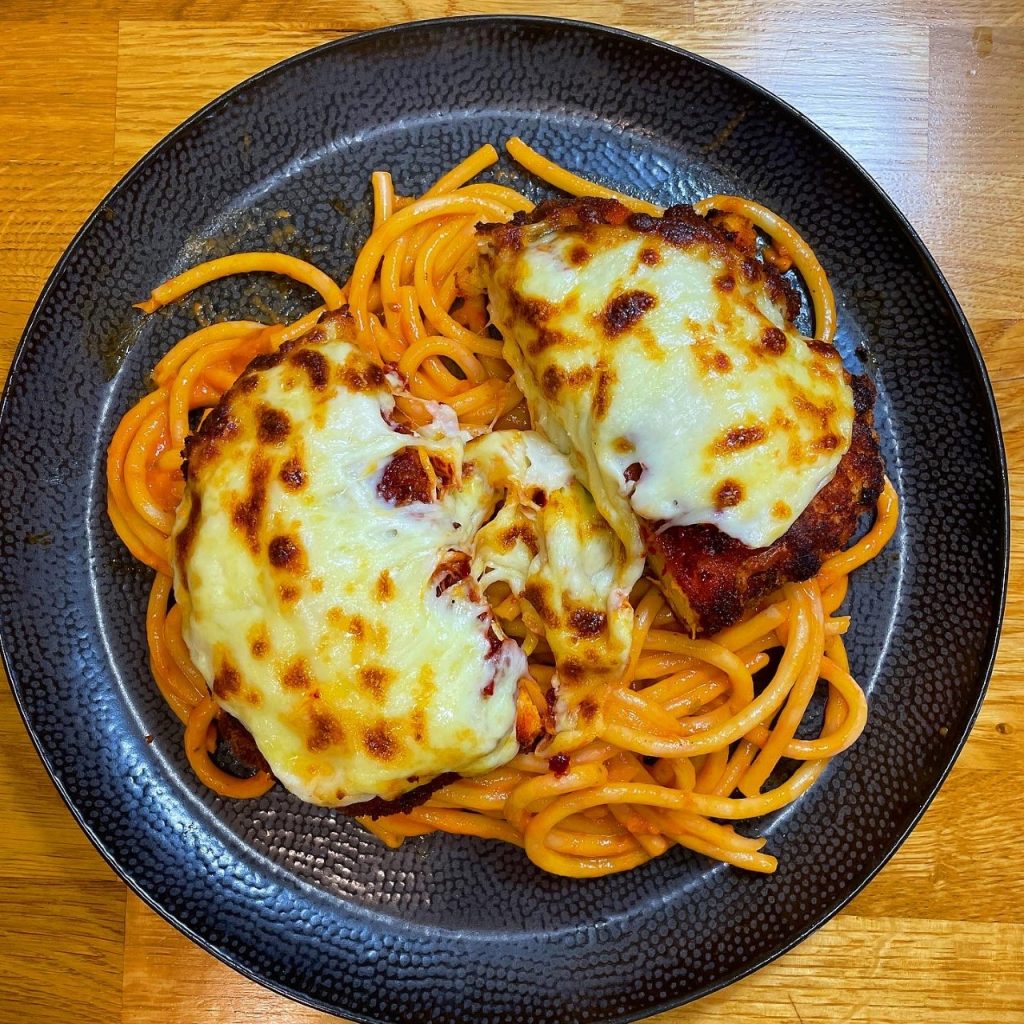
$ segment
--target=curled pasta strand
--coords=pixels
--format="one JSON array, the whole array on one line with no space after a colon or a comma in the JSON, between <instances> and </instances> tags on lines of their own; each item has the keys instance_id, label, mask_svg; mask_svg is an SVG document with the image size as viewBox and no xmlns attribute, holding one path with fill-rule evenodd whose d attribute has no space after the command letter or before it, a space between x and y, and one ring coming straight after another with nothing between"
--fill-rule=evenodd
<instances>
[{"instance_id":1,"label":"curled pasta strand","mask_svg":"<svg viewBox=\"0 0 1024 1024\"><path fill-rule=\"evenodd\" d=\"M292 256L275 252L246 252L227 256L200 264L154 288L149 299L135 305L145 313L151 313L203 285L219 279L241 273L262 272L275 273L290 277L309 286L321 295L328 309L339 309L343 300L342 290L330 277L311 264Z\"/></svg>"}]
</instances>

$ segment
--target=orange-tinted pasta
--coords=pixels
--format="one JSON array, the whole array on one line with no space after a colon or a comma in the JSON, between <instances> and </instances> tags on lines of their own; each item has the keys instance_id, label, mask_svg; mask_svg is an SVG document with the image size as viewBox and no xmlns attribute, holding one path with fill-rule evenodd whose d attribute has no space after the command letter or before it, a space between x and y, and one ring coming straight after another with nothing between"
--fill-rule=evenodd
<instances>
[{"instance_id":1,"label":"orange-tinted pasta","mask_svg":"<svg viewBox=\"0 0 1024 1024\"><path fill-rule=\"evenodd\" d=\"M550 760L526 751L490 774L445 785L420 807L363 824L392 848L407 838L439 830L514 843L546 871L579 878L629 869L678 845L749 870L771 872L777 864L760 839L741 836L729 822L765 814L797 798L864 729L868 703L850 672L842 639L850 621L834 614L845 596L849 573L878 553L897 528L896 493L887 481L874 525L858 543L827 560L816 579L787 586L714 637L694 640L679 627L657 587L645 578L635 587L632 650L625 675L606 697L601 733ZM484 300L459 278L473 262L477 221L505 220L533 204L507 186L469 182L498 158L489 144L448 172L418 200L397 195L387 171L372 175L374 226L344 287L303 261L277 253L246 253L203 264L156 288L141 308L149 312L224 274L258 271L284 273L318 291L325 303L289 326L245 320L214 323L178 342L153 368L154 389L125 414L110 443L107 465L108 509L113 525L133 554L156 571L145 620L152 672L163 697L185 726L186 754L200 780L226 796L258 797L275 783L267 772L237 779L214 763L217 708L181 637L181 613L172 602L169 538L182 489L181 449L193 410L213 407L251 359L303 334L328 310L348 303L358 323L360 342L371 354L398 367L408 382L408 394L398 397L398 409L416 423L430 419L423 402L445 401L474 430L528 420L497 340L487 335ZM835 306L825 273L799 235L780 218L749 200L716 196L696 204L699 212L715 210L744 216L792 258L811 292L818 336L830 341L835 331ZM554 669L521 620L519 602L509 596L494 605L509 634L522 637L532 667L519 696L544 714ZM512 157L543 180L572 194L615 197L635 210L658 213L658 208L578 178L513 138L506 146ZM809 704L821 682L828 688L823 729L817 738L796 738ZM764 791L783 758L799 764L783 783ZM757 688L753 678L776 665Z\"/></svg>"}]
</instances>

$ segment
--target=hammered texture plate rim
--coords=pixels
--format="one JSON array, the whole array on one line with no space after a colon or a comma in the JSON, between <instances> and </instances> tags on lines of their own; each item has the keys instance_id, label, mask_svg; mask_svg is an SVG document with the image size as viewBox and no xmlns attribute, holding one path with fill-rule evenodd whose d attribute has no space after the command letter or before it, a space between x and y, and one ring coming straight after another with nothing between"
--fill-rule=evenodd
<instances>
[{"instance_id":1,"label":"hammered texture plate rim","mask_svg":"<svg viewBox=\"0 0 1024 1024\"><path fill-rule=\"evenodd\" d=\"M339 51L372 38L400 46L403 34L433 29L482 25L547 27L553 31L612 37L658 49L683 62L693 62L788 113L857 175L894 223L943 295L967 348L985 398L986 425L993 433L1002 501L998 511L1003 523L998 539L1002 557L1001 572L992 589L993 617L991 630L984 643L985 658L977 680L977 696L949 758L914 814L873 868L837 902L810 916L807 924L786 943L685 996L652 1001L635 1011L599 1018L603 1024L625 1024L695 1000L730 985L784 955L837 914L862 891L895 854L924 815L955 764L975 722L988 689L1003 625L1009 572L1010 508L1007 459L992 385L977 340L948 282L913 226L875 179L831 136L792 105L746 77L707 58L668 43L619 28L569 18L516 15L475 15L407 22L345 36L295 54L243 80L196 111L149 149L110 189L72 238L53 268L34 305L13 358L0 400L0 450L9 431L18 429L8 415L11 396L18 387L23 356L43 309L81 242L110 202L145 173L150 164L193 128L263 82L330 51ZM7 623L0 618L0 654L18 710L40 760L79 827L115 873L147 905L197 945L245 977L310 1007L371 1024L385 1024L384 1019L328 1003L259 973L161 905L107 847L67 792L28 714L21 689L12 672Z\"/></svg>"}]
</instances>

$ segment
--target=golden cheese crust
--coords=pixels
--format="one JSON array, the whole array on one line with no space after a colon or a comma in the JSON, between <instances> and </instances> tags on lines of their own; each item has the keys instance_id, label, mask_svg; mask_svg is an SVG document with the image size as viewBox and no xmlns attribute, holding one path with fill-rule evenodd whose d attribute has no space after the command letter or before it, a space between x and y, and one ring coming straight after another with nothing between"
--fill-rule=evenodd
<instances>
[{"instance_id":1,"label":"golden cheese crust","mask_svg":"<svg viewBox=\"0 0 1024 1024\"><path fill-rule=\"evenodd\" d=\"M486 590L499 582L532 611L555 659L558 700L552 713L560 732L597 714L591 693L621 675L629 652L632 615L627 596L633 580L620 544L573 476L568 460L536 432L498 431L470 440L449 409L437 405L432 422L414 429L395 423L395 395L405 385L400 376L376 364L355 345L352 318L342 312L326 317L306 336L254 361L187 442L187 486L173 529L175 588L189 651L219 704L225 742L244 764L266 764L289 790L310 801L376 815L425 798L440 777L485 772L539 739L541 715L517 685L527 668L525 654L492 617Z\"/></svg>"},{"instance_id":2,"label":"golden cheese crust","mask_svg":"<svg viewBox=\"0 0 1024 1024\"><path fill-rule=\"evenodd\" d=\"M690 206L673 206L660 217L631 212L616 200L585 198L545 202L506 225L481 225L483 268L492 314L535 421L566 452L627 547L647 556L678 616L695 633L709 634L737 620L749 603L787 581L807 579L852 536L861 515L872 508L882 487L883 467L872 423L874 388L867 378L851 378L834 346L805 338L794 328L800 298L775 266L758 258L751 227L728 218L699 216ZM618 408L619 430L607 429Z\"/></svg>"},{"instance_id":3,"label":"golden cheese crust","mask_svg":"<svg viewBox=\"0 0 1024 1024\"><path fill-rule=\"evenodd\" d=\"M527 400L535 425L569 456L600 510L635 558L644 554L637 518L677 526L710 524L751 547L767 546L783 534L832 475L851 440L855 402L836 348L803 337L792 323L798 307L795 294L779 273L736 245L724 232L686 206L671 207L662 218L630 212L614 200L583 199L543 205L516 223L482 229L481 270L492 319L504 338L504 353Z\"/></svg>"},{"instance_id":4,"label":"golden cheese crust","mask_svg":"<svg viewBox=\"0 0 1024 1024\"><path fill-rule=\"evenodd\" d=\"M788 531L767 548L751 549L710 525L675 527L659 532L656 524L645 524L648 558L677 616L695 634L712 634L736 622L749 604L787 582L808 580L818 572L825 559L842 549L853 535L862 516L874 508L884 484L884 466L873 426L874 386L867 376L851 377L857 407L852 442L831 481L824 486Z\"/></svg>"},{"instance_id":5,"label":"golden cheese crust","mask_svg":"<svg viewBox=\"0 0 1024 1024\"><path fill-rule=\"evenodd\" d=\"M311 802L335 807L397 797L449 771L485 771L516 753L516 692L526 661L515 642L496 637L489 608L473 578L451 578L446 566L470 545L473 523L458 524L445 502L461 471L465 437L452 416L440 409L434 422L411 433L397 428L391 416L399 380L354 346L354 322L343 312L327 316L306 336L252 362L187 443L187 484L173 532L176 598L182 609L183 634L195 663L222 709L241 724L222 718L228 744L250 764L257 758L246 734L286 788Z\"/></svg>"},{"instance_id":6,"label":"golden cheese crust","mask_svg":"<svg viewBox=\"0 0 1024 1024\"><path fill-rule=\"evenodd\" d=\"M698 215L689 204L670 206L660 218L644 213L633 213L618 200L595 197L574 198L542 201L531 212L517 212L508 224L479 224L478 232L487 237L497 257L521 251L528 242L527 225L542 224L555 230L578 235L579 242L570 255L573 263L582 267L592 258L592 246L600 226L624 227L678 247L706 244L719 256L730 261L739 258L738 268L746 282L763 281L767 292L789 323L794 322L800 310L800 296L775 267L760 261L728 231L711 220ZM609 309L606 323L613 333L619 333L644 312L642 299L617 310ZM657 249L641 250L640 261L655 266L661 257ZM736 284L723 276L716 283L716 289L727 294ZM525 309L528 318L535 311Z\"/></svg>"}]
</instances>

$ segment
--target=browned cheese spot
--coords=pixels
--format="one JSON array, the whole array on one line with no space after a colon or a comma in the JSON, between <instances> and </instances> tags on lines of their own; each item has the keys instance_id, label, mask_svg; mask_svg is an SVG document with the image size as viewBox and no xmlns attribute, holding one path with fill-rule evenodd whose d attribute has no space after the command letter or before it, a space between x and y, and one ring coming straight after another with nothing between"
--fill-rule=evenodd
<instances>
[{"instance_id":1,"label":"browned cheese spot","mask_svg":"<svg viewBox=\"0 0 1024 1024\"><path fill-rule=\"evenodd\" d=\"M649 247L644 247L639 254L640 261L647 266L654 266L660 263L662 257L657 250Z\"/></svg>"},{"instance_id":2,"label":"browned cheese spot","mask_svg":"<svg viewBox=\"0 0 1024 1024\"><path fill-rule=\"evenodd\" d=\"M340 722L329 711L319 708L309 709L308 716L309 727L305 742L308 750L315 753L323 751L334 745L340 745L344 739L344 732Z\"/></svg>"},{"instance_id":3,"label":"browned cheese spot","mask_svg":"<svg viewBox=\"0 0 1024 1024\"><path fill-rule=\"evenodd\" d=\"M731 292L735 287L735 278L730 274L726 273L719 276L714 280L714 287L720 291L727 293Z\"/></svg>"},{"instance_id":4,"label":"browned cheese spot","mask_svg":"<svg viewBox=\"0 0 1024 1024\"><path fill-rule=\"evenodd\" d=\"M568 682L578 682L584 675L586 670L583 663L573 658L567 658L558 664L558 673L560 678Z\"/></svg>"},{"instance_id":5,"label":"browned cheese spot","mask_svg":"<svg viewBox=\"0 0 1024 1024\"><path fill-rule=\"evenodd\" d=\"M330 370L328 361L322 352L308 348L303 348L291 353L289 357L289 362L304 370L309 377L310 385L314 390L321 391L326 388L329 380Z\"/></svg>"},{"instance_id":6,"label":"browned cheese spot","mask_svg":"<svg viewBox=\"0 0 1024 1024\"><path fill-rule=\"evenodd\" d=\"M774 503L771 510L773 516L781 520L788 519L792 514L791 508L786 502L779 500Z\"/></svg>"},{"instance_id":7,"label":"browned cheese spot","mask_svg":"<svg viewBox=\"0 0 1024 1024\"><path fill-rule=\"evenodd\" d=\"M215 695L223 699L229 698L240 692L241 687L241 681L239 673L236 667L225 659L216 670L212 688Z\"/></svg>"},{"instance_id":8,"label":"browned cheese spot","mask_svg":"<svg viewBox=\"0 0 1024 1024\"><path fill-rule=\"evenodd\" d=\"M559 623L558 616L548 602L547 597L542 586L536 582L531 582L524 588L523 597L534 609L546 625L552 628L557 627Z\"/></svg>"},{"instance_id":9,"label":"browned cheese spot","mask_svg":"<svg viewBox=\"0 0 1024 1024\"><path fill-rule=\"evenodd\" d=\"M842 360L837 349L832 344L814 339L806 339L806 345L811 351L828 362L837 362Z\"/></svg>"},{"instance_id":10,"label":"browned cheese spot","mask_svg":"<svg viewBox=\"0 0 1024 1024\"><path fill-rule=\"evenodd\" d=\"M592 380L593 376L593 369L589 366L582 366L571 371L565 378L565 383L568 387L578 389L582 388Z\"/></svg>"},{"instance_id":11,"label":"browned cheese spot","mask_svg":"<svg viewBox=\"0 0 1024 1024\"><path fill-rule=\"evenodd\" d=\"M581 701L579 705L579 717L585 723L589 723L596 717L598 710L597 704L593 699L588 697Z\"/></svg>"},{"instance_id":12,"label":"browned cheese spot","mask_svg":"<svg viewBox=\"0 0 1024 1024\"><path fill-rule=\"evenodd\" d=\"M395 595L395 585L389 571L385 569L379 575L375 585L375 595L378 600L382 602L390 601Z\"/></svg>"},{"instance_id":13,"label":"browned cheese spot","mask_svg":"<svg viewBox=\"0 0 1024 1024\"><path fill-rule=\"evenodd\" d=\"M243 393L249 394L256 389L259 383L259 377L255 374L246 374L237 381L238 389Z\"/></svg>"},{"instance_id":14,"label":"browned cheese spot","mask_svg":"<svg viewBox=\"0 0 1024 1024\"><path fill-rule=\"evenodd\" d=\"M839 446L840 442L840 438L832 433L827 433L813 441L811 446L813 450L824 452L830 452L836 450Z\"/></svg>"},{"instance_id":15,"label":"browned cheese spot","mask_svg":"<svg viewBox=\"0 0 1024 1024\"><path fill-rule=\"evenodd\" d=\"M248 371L260 371L270 369L280 364L283 360L286 354L282 347L276 351L260 355L251 360L248 367Z\"/></svg>"},{"instance_id":16,"label":"browned cheese spot","mask_svg":"<svg viewBox=\"0 0 1024 1024\"><path fill-rule=\"evenodd\" d=\"M610 372L603 368L598 371L597 384L593 394L592 403L592 409L595 416L599 420L605 417L610 406L611 398L611 385L614 378Z\"/></svg>"},{"instance_id":17,"label":"browned cheese spot","mask_svg":"<svg viewBox=\"0 0 1024 1024\"><path fill-rule=\"evenodd\" d=\"M424 739L426 722L424 712L418 708L410 714L410 725L413 738L417 743L421 743Z\"/></svg>"},{"instance_id":18,"label":"browned cheese spot","mask_svg":"<svg viewBox=\"0 0 1024 1024\"><path fill-rule=\"evenodd\" d=\"M266 505L269 464L262 456L255 455L250 463L249 484L249 491L246 497L234 507L232 518L233 524L242 531L250 550L254 555L260 552L259 533Z\"/></svg>"},{"instance_id":19,"label":"browned cheese spot","mask_svg":"<svg viewBox=\"0 0 1024 1024\"><path fill-rule=\"evenodd\" d=\"M613 449L620 454L631 454L635 449L635 445L628 439L624 437L620 437L613 440Z\"/></svg>"},{"instance_id":20,"label":"browned cheese spot","mask_svg":"<svg viewBox=\"0 0 1024 1024\"><path fill-rule=\"evenodd\" d=\"M268 655L270 648L270 641L268 632L265 625L261 623L253 627L249 632L248 638L251 654L255 659L260 660Z\"/></svg>"},{"instance_id":21,"label":"browned cheese spot","mask_svg":"<svg viewBox=\"0 0 1024 1024\"><path fill-rule=\"evenodd\" d=\"M428 703L436 691L436 686L434 669L429 665L422 665L417 676L416 697L416 702L424 704Z\"/></svg>"},{"instance_id":22,"label":"browned cheese spot","mask_svg":"<svg viewBox=\"0 0 1024 1024\"><path fill-rule=\"evenodd\" d=\"M532 554L536 555L539 549L536 536L532 528L527 523L519 523L505 528L499 535L498 539L499 547L502 552L507 552L512 550L520 539Z\"/></svg>"},{"instance_id":23,"label":"browned cheese spot","mask_svg":"<svg viewBox=\"0 0 1024 1024\"><path fill-rule=\"evenodd\" d=\"M554 306L542 299L527 299L515 292L512 296L512 305L518 318L538 328L542 328L543 324L552 318L555 312Z\"/></svg>"},{"instance_id":24,"label":"browned cheese spot","mask_svg":"<svg viewBox=\"0 0 1024 1024\"><path fill-rule=\"evenodd\" d=\"M367 630L365 621L362 616L354 614L348 624L348 633L354 637L357 641L361 641L365 638Z\"/></svg>"},{"instance_id":25,"label":"browned cheese spot","mask_svg":"<svg viewBox=\"0 0 1024 1024\"><path fill-rule=\"evenodd\" d=\"M766 276L766 287L769 297L784 316L787 322L792 324L799 313L801 305L799 293L782 278L775 268L768 266Z\"/></svg>"},{"instance_id":26,"label":"browned cheese spot","mask_svg":"<svg viewBox=\"0 0 1024 1024\"><path fill-rule=\"evenodd\" d=\"M601 320L606 334L613 337L622 333L636 325L646 313L655 306L657 301L655 296L641 290L630 290L610 300L601 314Z\"/></svg>"},{"instance_id":27,"label":"browned cheese spot","mask_svg":"<svg viewBox=\"0 0 1024 1024\"><path fill-rule=\"evenodd\" d=\"M268 551L269 561L274 568L296 574L304 574L308 568L305 553L298 539L290 535L280 535L275 537L269 542Z\"/></svg>"},{"instance_id":28,"label":"browned cheese spot","mask_svg":"<svg viewBox=\"0 0 1024 1024\"><path fill-rule=\"evenodd\" d=\"M540 712L530 699L523 699L524 691L520 691L519 699L517 700L516 727L516 739L520 747L530 747L538 738L543 730L543 724Z\"/></svg>"},{"instance_id":29,"label":"browned cheese spot","mask_svg":"<svg viewBox=\"0 0 1024 1024\"><path fill-rule=\"evenodd\" d=\"M785 352L788 344L786 336L783 331L776 327L772 326L765 329L761 337L761 347L767 352L773 355L780 355Z\"/></svg>"},{"instance_id":30,"label":"browned cheese spot","mask_svg":"<svg viewBox=\"0 0 1024 1024\"><path fill-rule=\"evenodd\" d=\"M722 374L729 373L733 367L732 362L727 354L721 350L714 347L706 342L698 342L691 350L700 370L704 374Z\"/></svg>"},{"instance_id":31,"label":"browned cheese spot","mask_svg":"<svg viewBox=\"0 0 1024 1024\"><path fill-rule=\"evenodd\" d=\"M831 419L836 411L836 405L830 400L826 400L823 406L819 406L800 394L793 396L793 406L806 415L817 418L823 430L828 430L831 424Z\"/></svg>"},{"instance_id":32,"label":"browned cheese spot","mask_svg":"<svg viewBox=\"0 0 1024 1024\"><path fill-rule=\"evenodd\" d=\"M604 612L583 608L577 608L572 610L569 616L569 624L574 633L581 638L588 638L595 637L601 634L607 625L607 617Z\"/></svg>"},{"instance_id":33,"label":"browned cheese spot","mask_svg":"<svg viewBox=\"0 0 1024 1024\"><path fill-rule=\"evenodd\" d=\"M400 750L400 745L393 735L388 723L382 721L364 732L364 746L368 753L376 759L385 762L393 760L398 754Z\"/></svg>"},{"instance_id":34,"label":"browned cheese spot","mask_svg":"<svg viewBox=\"0 0 1024 1024\"><path fill-rule=\"evenodd\" d=\"M569 259L571 264L575 266L583 266L591 259L591 252L582 244L578 243L572 247L569 253Z\"/></svg>"},{"instance_id":35,"label":"browned cheese spot","mask_svg":"<svg viewBox=\"0 0 1024 1024\"><path fill-rule=\"evenodd\" d=\"M263 701L262 695L256 689L249 689L244 693L243 698L250 706L257 707L261 706Z\"/></svg>"},{"instance_id":36,"label":"browned cheese spot","mask_svg":"<svg viewBox=\"0 0 1024 1024\"><path fill-rule=\"evenodd\" d=\"M728 479L721 483L715 493L715 502L716 508L720 511L737 505L743 500L743 490L741 485L736 481Z\"/></svg>"},{"instance_id":37,"label":"browned cheese spot","mask_svg":"<svg viewBox=\"0 0 1024 1024\"><path fill-rule=\"evenodd\" d=\"M298 599L300 592L298 588L289 584L281 584L278 588L278 594L281 601L286 604L290 604L294 602Z\"/></svg>"},{"instance_id":38,"label":"browned cheese spot","mask_svg":"<svg viewBox=\"0 0 1024 1024\"><path fill-rule=\"evenodd\" d=\"M558 331L542 327L538 329L537 338L528 344L528 350L529 354L536 356L552 346L560 345L564 346L567 342L566 336Z\"/></svg>"},{"instance_id":39,"label":"browned cheese spot","mask_svg":"<svg viewBox=\"0 0 1024 1024\"><path fill-rule=\"evenodd\" d=\"M386 693L387 688L394 679L394 673L385 667L377 665L368 665L360 668L358 672L359 683L372 694L376 700L381 701Z\"/></svg>"},{"instance_id":40,"label":"browned cheese spot","mask_svg":"<svg viewBox=\"0 0 1024 1024\"><path fill-rule=\"evenodd\" d=\"M201 497L199 493L193 493L185 525L175 538L175 548L178 566L181 572L186 588L188 587L187 561L197 532L201 511Z\"/></svg>"},{"instance_id":41,"label":"browned cheese spot","mask_svg":"<svg viewBox=\"0 0 1024 1024\"><path fill-rule=\"evenodd\" d=\"M291 427L291 423L287 414L282 410L267 406L263 406L257 414L258 424L258 438L261 443L273 446L279 445L285 441L289 434Z\"/></svg>"},{"instance_id":42,"label":"browned cheese spot","mask_svg":"<svg viewBox=\"0 0 1024 1024\"><path fill-rule=\"evenodd\" d=\"M231 396L227 395L222 400L207 416L200 427L197 436L204 445L225 439L235 434L238 430L240 425L238 420L231 413L230 404Z\"/></svg>"},{"instance_id":43,"label":"browned cheese spot","mask_svg":"<svg viewBox=\"0 0 1024 1024\"><path fill-rule=\"evenodd\" d=\"M630 227L634 230L643 233L650 233L656 230L660 222L659 219L645 213L633 213L628 216L627 221Z\"/></svg>"},{"instance_id":44,"label":"browned cheese spot","mask_svg":"<svg viewBox=\"0 0 1024 1024\"><path fill-rule=\"evenodd\" d=\"M337 370L337 375L341 384L351 391L356 392L365 392L373 390L378 390L386 383L386 375L384 370L375 363L364 363L361 359L351 358L345 364Z\"/></svg>"},{"instance_id":45,"label":"browned cheese spot","mask_svg":"<svg viewBox=\"0 0 1024 1024\"><path fill-rule=\"evenodd\" d=\"M290 490L295 491L302 489L306 482L306 475L301 460L296 456L290 456L283 464L279 472L279 478L282 484Z\"/></svg>"},{"instance_id":46,"label":"browned cheese spot","mask_svg":"<svg viewBox=\"0 0 1024 1024\"><path fill-rule=\"evenodd\" d=\"M739 214L715 211L709 214L708 219L717 228L744 253L753 253L756 248L756 235L753 225L749 219Z\"/></svg>"},{"instance_id":47,"label":"browned cheese spot","mask_svg":"<svg viewBox=\"0 0 1024 1024\"><path fill-rule=\"evenodd\" d=\"M560 370L554 365L548 365L542 373L540 383L545 396L551 399L555 399L564 381L564 377Z\"/></svg>"},{"instance_id":48,"label":"browned cheese spot","mask_svg":"<svg viewBox=\"0 0 1024 1024\"><path fill-rule=\"evenodd\" d=\"M518 251L524 246L523 233L521 225L514 223L506 226L502 232L500 241L502 248L506 247L513 251Z\"/></svg>"},{"instance_id":49,"label":"browned cheese spot","mask_svg":"<svg viewBox=\"0 0 1024 1024\"><path fill-rule=\"evenodd\" d=\"M291 662L282 673L281 682L286 689L295 690L304 690L309 688L313 682L309 670L308 663L305 658L299 657Z\"/></svg>"},{"instance_id":50,"label":"browned cheese spot","mask_svg":"<svg viewBox=\"0 0 1024 1024\"><path fill-rule=\"evenodd\" d=\"M716 453L726 455L740 451L761 443L765 439L766 433L764 428L758 424L750 426L737 426L730 429L714 443L713 448Z\"/></svg>"},{"instance_id":51,"label":"browned cheese spot","mask_svg":"<svg viewBox=\"0 0 1024 1024\"><path fill-rule=\"evenodd\" d=\"M324 583L323 579L319 577L315 577L310 582L311 591L316 594L322 593L324 588Z\"/></svg>"}]
</instances>

